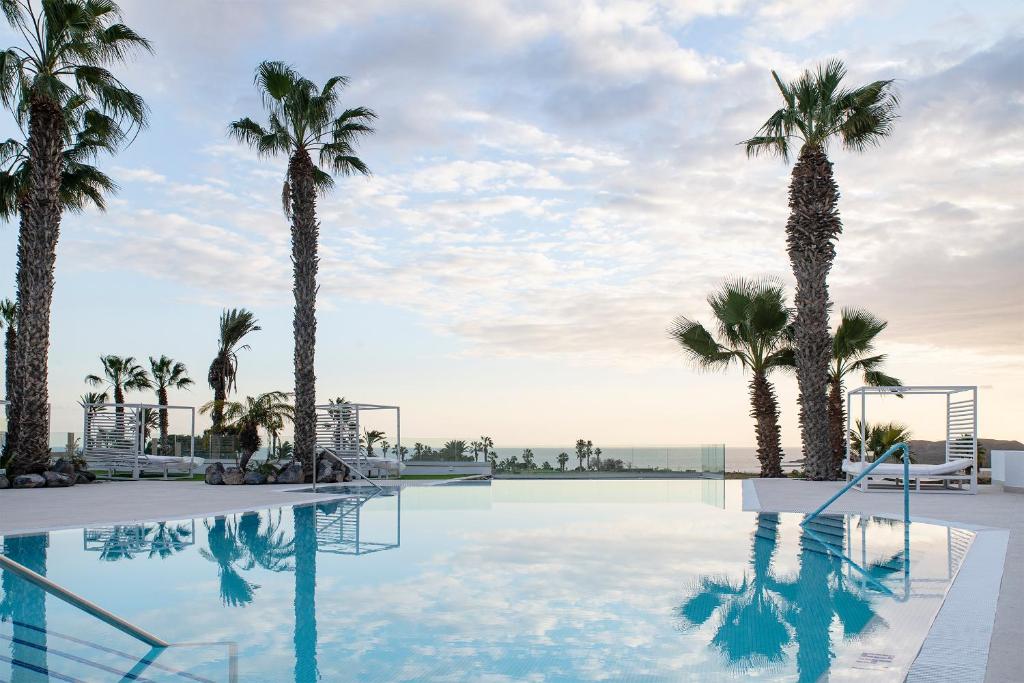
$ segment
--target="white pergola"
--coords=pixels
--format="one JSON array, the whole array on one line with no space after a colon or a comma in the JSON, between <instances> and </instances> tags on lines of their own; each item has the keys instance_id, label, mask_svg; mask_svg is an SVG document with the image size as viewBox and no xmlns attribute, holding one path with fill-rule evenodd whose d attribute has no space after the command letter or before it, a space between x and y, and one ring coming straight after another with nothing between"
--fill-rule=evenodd
<instances>
[{"instance_id":1,"label":"white pergola","mask_svg":"<svg viewBox=\"0 0 1024 683\"><path fill-rule=\"evenodd\" d=\"M942 479L945 485L950 481L964 482L969 480L973 494L977 489L978 386L911 386L885 387L865 386L848 391L847 400L846 459L851 460L854 400L859 397L860 409L860 463L866 462L866 453L867 400L869 396L903 396L930 395L945 396L946 437L945 442L945 463L951 467L934 466L930 473L925 466L911 466L917 470L918 488L920 488L920 479ZM968 476L962 471L968 468L964 460L970 460L973 465ZM963 465L960 470L951 470L958 465Z\"/></svg>"},{"instance_id":2,"label":"white pergola","mask_svg":"<svg viewBox=\"0 0 1024 683\"><path fill-rule=\"evenodd\" d=\"M111 479L117 476L117 472L130 471L132 479L139 479L143 472L161 473L165 479L172 472L187 475L192 475L195 452L195 408L190 406L143 404L83 403L83 424L82 451L83 457L94 469L107 470ZM189 453L187 457L179 453L172 456L146 452L147 417L162 410L188 413L190 421Z\"/></svg>"},{"instance_id":3,"label":"white pergola","mask_svg":"<svg viewBox=\"0 0 1024 683\"><path fill-rule=\"evenodd\" d=\"M348 464L354 465L363 474L367 474L362 468L369 469L372 465L367 455L360 447L361 414L370 411L394 411L395 419L396 453L401 453L401 423L400 406L364 403L339 402L316 406L315 449L317 454L325 451ZM387 457L374 460L390 461Z\"/></svg>"}]
</instances>

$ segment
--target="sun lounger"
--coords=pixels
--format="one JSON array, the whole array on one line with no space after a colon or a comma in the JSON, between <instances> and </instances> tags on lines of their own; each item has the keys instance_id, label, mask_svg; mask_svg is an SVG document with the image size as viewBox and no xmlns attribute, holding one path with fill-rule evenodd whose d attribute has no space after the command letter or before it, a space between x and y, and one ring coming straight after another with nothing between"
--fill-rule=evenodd
<instances>
[{"instance_id":1,"label":"sun lounger","mask_svg":"<svg viewBox=\"0 0 1024 683\"><path fill-rule=\"evenodd\" d=\"M934 464L910 464L909 469L909 478L915 485L916 490L921 491L921 480L941 481L947 489L950 482L971 482L970 470L975 466L974 458L954 458L946 462ZM883 463L874 469L871 474L862 481L861 490L866 491L869 486L869 480L902 479L904 474L904 468L902 464L896 463ZM843 460L842 468L848 479L856 476L866 467L865 463L858 461Z\"/></svg>"}]
</instances>

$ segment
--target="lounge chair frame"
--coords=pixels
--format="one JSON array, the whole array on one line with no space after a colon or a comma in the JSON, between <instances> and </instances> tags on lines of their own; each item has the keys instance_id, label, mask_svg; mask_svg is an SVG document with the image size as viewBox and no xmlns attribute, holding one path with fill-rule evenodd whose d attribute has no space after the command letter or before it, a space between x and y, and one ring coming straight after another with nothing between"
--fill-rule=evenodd
<instances>
[{"instance_id":1,"label":"lounge chair frame","mask_svg":"<svg viewBox=\"0 0 1024 683\"><path fill-rule=\"evenodd\" d=\"M138 480L145 473L161 474L163 479L170 479L172 474L191 478L195 463L195 408L191 406L164 406L149 404L92 403L83 405L83 424L82 455L93 471L106 470L110 479L127 478ZM190 437L188 458L145 453L145 428L147 413L163 410L187 411L190 418Z\"/></svg>"},{"instance_id":2,"label":"lounge chair frame","mask_svg":"<svg viewBox=\"0 0 1024 683\"><path fill-rule=\"evenodd\" d=\"M978 448L977 444L978 422L978 386L925 386L869 387L865 386L849 391L847 396L846 460L849 464L852 451L853 398L858 397L860 402L860 463L867 462L865 426L867 426L867 397L872 396L883 396L944 395L946 399L946 421L945 462L937 465L911 464L909 477L917 491L921 491L922 481L941 483L943 490L950 490L950 484L956 484L956 491L973 494L977 493ZM879 468L878 473L864 478L859 485L859 490L868 491L871 484L903 479L901 471L886 469L900 467L895 465ZM847 471L847 481L858 473ZM968 490L963 489L966 482L970 485Z\"/></svg>"}]
</instances>

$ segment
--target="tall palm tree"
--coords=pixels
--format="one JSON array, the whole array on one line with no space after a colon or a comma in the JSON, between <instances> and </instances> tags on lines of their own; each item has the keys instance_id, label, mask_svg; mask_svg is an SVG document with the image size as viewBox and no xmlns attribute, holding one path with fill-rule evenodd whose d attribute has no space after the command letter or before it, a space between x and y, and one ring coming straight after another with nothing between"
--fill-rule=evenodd
<instances>
[{"instance_id":1,"label":"tall palm tree","mask_svg":"<svg viewBox=\"0 0 1024 683\"><path fill-rule=\"evenodd\" d=\"M558 461L560 471L564 472L569 458L568 454L562 451L557 457L557 463Z\"/></svg>"},{"instance_id":2,"label":"tall palm tree","mask_svg":"<svg viewBox=\"0 0 1024 683\"><path fill-rule=\"evenodd\" d=\"M886 328L887 323L862 310L843 308L840 323L833 338L833 349L829 375L829 399L830 441L832 452L831 465L836 476L840 476L845 450L845 409L843 397L845 376L861 371L864 384L868 386L900 386L902 382L898 378L888 375L881 369L886 357L883 353L873 355L875 338Z\"/></svg>"},{"instance_id":3,"label":"tall palm tree","mask_svg":"<svg viewBox=\"0 0 1024 683\"><path fill-rule=\"evenodd\" d=\"M208 384L214 391L214 405L211 411L212 425L212 433L221 432L224 416L223 405L229 393L236 388L238 365L238 351L250 349L249 344L241 344L242 339L251 333L261 329L253 313L244 309L223 309L219 323L218 351L208 370Z\"/></svg>"},{"instance_id":4,"label":"tall palm tree","mask_svg":"<svg viewBox=\"0 0 1024 683\"><path fill-rule=\"evenodd\" d=\"M163 354L159 359L149 357L151 372L156 391L158 406L169 406L167 389L187 390L195 383L188 375L185 363L175 361ZM166 448L168 435L168 412L166 408L160 408L159 415L160 445L162 450Z\"/></svg>"},{"instance_id":5,"label":"tall palm tree","mask_svg":"<svg viewBox=\"0 0 1024 683\"><path fill-rule=\"evenodd\" d=\"M489 460L493 463L494 457L490 454L494 446L494 442L492 438L488 436L480 436L480 445L483 457L485 462Z\"/></svg>"},{"instance_id":6,"label":"tall palm tree","mask_svg":"<svg viewBox=\"0 0 1024 683\"><path fill-rule=\"evenodd\" d=\"M125 401L125 391L152 389L153 385L145 369L131 356L122 357L114 355L99 356L103 371L103 376L92 374L85 376L85 381L92 386L101 386L106 385L113 390L114 402L122 405Z\"/></svg>"},{"instance_id":7,"label":"tall palm tree","mask_svg":"<svg viewBox=\"0 0 1024 683\"><path fill-rule=\"evenodd\" d=\"M334 184L332 173L345 176L356 174L369 175L369 169L355 154L355 143L360 136L374 132L369 124L377 117L372 110L362 107L340 110L339 94L348 82L345 77L333 76L320 88L283 62L265 61L256 68L255 83L270 117L266 127L249 117L232 122L228 131L233 138L256 149L263 156L287 156L288 168L282 191L284 213L291 222L295 310L293 323L295 392L295 451L298 458L310 468L313 462L315 437L315 370L314 366L316 325L315 310L319 226L316 214L316 197L328 191Z\"/></svg>"},{"instance_id":8,"label":"tall palm tree","mask_svg":"<svg viewBox=\"0 0 1024 683\"><path fill-rule=\"evenodd\" d=\"M19 205L20 221L16 278L19 313L16 376L18 449L8 467L11 474L43 469L49 456L48 383L48 361L50 322L57 244L65 196L61 188L66 166L65 151L74 132L86 127L85 119L103 120L107 152L115 150L146 124L147 108L141 97L127 88L107 67L123 62L134 50L150 50L149 42L120 22L120 9L112 0L0 0L0 10L23 41L0 52L0 101L15 114L22 129L27 131L28 183Z\"/></svg>"},{"instance_id":9,"label":"tall palm tree","mask_svg":"<svg viewBox=\"0 0 1024 683\"><path fill-rule=\"evenodd\" d=\"M258 451L262 443L259 433L260 429L277 429L287 420L293 420L294 410L290 402L290 395L280 391L270 391L254 397L247 396L244 402L233 401L223 402L212 401L205 404L200 408L200 412L205 414L219 407L223 412L223 417L229 429L237 433L242 451L242 455L239 461L239 468L244 471L253 455Z\"/></svg>"},{"instance_id":10,"label":"tall palm tree","mask_svg":"<svg viewBox=\"0 0 1024 683\"><path fill-rule=\"evenodd\" d=\"M4 299L0 304L0 328L4 328L5 336L4 340L5 358L5 408L7 423L7 432L0 460L6 463L10 454L14 449L17 438L17 421L13 412L18 402L14 396L15 388L15 363L17 328L17 304L9 299Z\"/></svg>"},{"instance_id":11,"label":"tall palm tree","mask_svg":"<svg viewBox=\"0 0 1024 683\"><path fill-rule=\"evenodd\" d=\"M837 207L839 195L827 151L831 141L837 138L845 149L859 152L879 143L891 133L899 102L891 80L880 80L850 90L841 86L847 70L842 62L834 60L785 84L773 70L772 75L783 99L783 106L770 116L754 137L744 141L748 157L769 154L788 160L792 144L801 144L797 161L792 170L789 197L790 214L786 227L788 252L796 281L794 331L802 439L807 475L813 479L833 479L827 398L829 361L832 347L828 326L829 300L827 277L835 257L835 242L843 229Z\"/></svg>"},{"instance_id":12,"label":"tall palm tree","mask_svg":"<svg viewBox=\"0 0 1024 683\"><path fill-rule=\"evenodd\" d=\"M778 418L778 408L774 388L767 377L775 370L793 365L790 328L791 312L787 307L782 285L772 280L738 280L727 283L707 298L715 317L720 341L702 324L683 317L677 318L670 329L670 334L694 364L708 370L725 369L735 362L752 373L750 384L751 416L755 418L758 460L762 463L760 477L782 477L782 452Z\"/></svg>"}]
</instances>

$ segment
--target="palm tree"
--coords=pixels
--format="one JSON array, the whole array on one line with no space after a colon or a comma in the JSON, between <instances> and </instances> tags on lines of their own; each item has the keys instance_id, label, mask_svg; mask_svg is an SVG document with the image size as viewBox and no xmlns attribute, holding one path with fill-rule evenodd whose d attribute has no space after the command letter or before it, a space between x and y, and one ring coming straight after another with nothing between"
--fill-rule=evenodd
<instances>
[{"instance_id":1,"label":"palm tree","mask_svg":"<svg viewBox=\"0 0 1024 683\"><path fill-rule=\"evenodd\" d=\"M279 459L291 459L293 455L293 444L289 441L282 442L277 451Z\"/></svg>"},{"instance_id":2,"label":"palm tree","mask_svg":"<svg viewBox=\"0 0 1024 683\"><path fill-rule=\"evenodd\" d=\"M493 465L494 458L491 452L494 446L494 442L492 438L488 436L481 436L479 442L484 461L490 460Z\"/></svg>"},{"instance_id":3,"label":"palm tree","mask_svg":"<svg viewBox=\"0 0 1024 683\"><path fill-rule=\"evenodd\" d=\"M535 466L534 461L534 454L532 449L524 449L522 455L522 459L525 470L529 470L534 469Z\"/></svg>"},{"instance_id":4,"label":"palm tree","mask_svg":"<svg viewBox=\"0 0 1024 683\"><path fill-rule=\"evenodd\" d=\"M261 329L253 313L245 309L224 309L220 317L218 351L208 370L208 384L214 391L214 406L211 413L213 433L221 432L223 421L223 404L229 393L237 388L238 351L250 349L249 344L240 344L244 337Z\"/></svg>"},{"instance_id":5,"label":"palm tree","mask_svg":"<svg viewBox=\"0 0 1024 683\"><path fill-rule=\"evenodd\" d=\"M109 399L109 395L105 392L87 392L80 397L79 404L84 408L88 409L90 416L106 410L101 404L107 403Z\"/></svg>"},{"instance_id":6,"label":"palm tree","mask_svg":"<svg viewBox=\"0 0 1024 683\"><path fill-rule=\"evenodd\" d=\"M261 156L287 156L288 168L282 191L284 213L291 222L295 309L293 328L295 348L294 359L296 420L295 425L295 447L298 458L311 467L313 461L315 438L315 310L319 226L316 214L316 195L326 193L334 184L332 173L348 176L354 174L369 175L369 169L355 154L354 146L359 137L374 132L369 124L377 117L370 109L359 107L339 111L339 93L348 83L345 77L333 76L320 88L283 62L265 61L256 68L255 83L270 117L266 127L249 117L230 123L229 132L234 139L255 148ZM310 154L318 154L317 164Z\"/></svg>"},{"instance_id":7,"label":"palm tree","mask_svg":"<svg viewBox=\"0 0 1024 683\"><path fill-rule=\"evenodd\" d=\"M896 444L908 442L913 438L908 426L893 422L878 424L862 423L858 420L854 429L850 429L851 454L858 458L861 451L861 432L865 434L864 445L865 454L875 457L879 457ZM891 456L889 462L898 463L903 463L903 452L899 451ZM911 454L911 462L913 462L913 454Z\"/></svg>"},{"instance_id":8,"label":"palm tree","mask_svg":"<svg viewBox=\"0 0 1024 683\"><path fill-rule=\"evenodd\" d=\"M211 401L200 407L200 412L204 414L212 411L219 407L223 412L223 418L227 423L227 427L238 435L242 453L238 468L244 471L252 457L261 446L260 429L276 428L285 421L293 419L294 409L289 401L290 395L280 391L270 391L254 397L247 396L244 402L233 401L223 402Z\"/></svg>"},{"instance_id":9,"label":"palm tree","mask_svg":"<svg viewBox=\"0 0 1024 683\"><path fill-rule=\"evenodd\" d=\"M14 412L17 402L15 395L15 370L17 327L17 304L9 299L5 299L0 302L0 326L5 332L4 346L5 350L5 398L7 402L5 406L7 422L7 432L0 460L6 463L10 454L14 450L17 437L17 420Z\"/></svg>"},{"instance_id":10,"label":"palm tree","mask_svg":"<svg viewBox=\"0 0 1024 683\"><path fill-rule=\"evenodd\" d=\"M892 80L879 80L851 90L841 87L847 69L841 61L834 60L790 83L784 83L773 70L772 75L785 104L769 117L755 136L745 141L747 157L769 154L789 160L791 143L801 143L797 164L793 166L789 194L790 215L786 227L788 252L796 282L794 333L800 402L800 422L807 475L814 480L829 479L835 476L830 445L827 396L829 363L832 347L828 326L829 302L827 279L835 254L835 242L843 229L837 207L839 195L827 153L830 141L837 137L844 148L859 152L879 143L890 134L897 115L898 103Z\"/></svg>"},{"instance_id":11,"label":"palm tree","mask_svg":"<svg viewBox=\"0 0 1024 683\"><path fill-rule=\"evenodd\" d=\"M576 456L579 462L578 469L582 471L585 469L583 465L584 461L587 457L586 447L587 441L580 439L575 443Z\"/></svg>"},{"instance_id":12,"label":"palm tree","mask_svg":"<svg viewBox=\"0 0 1024 683\"><path fill-rule=\"evenodd\" d=\"M363 440L367 457L373 457L374 449L374 445L382 441L385 437L385 432L378 430L373 430L365 429L364 431Z\"/></svg>"},{"instance_id":13,"label":"palm tree","mask_svg":"<svg viewBox=\"0 0 1024 683\"><path fill-rule=\"evenodd\" d=\"M188 390L195 382L188 376L186 366L181 362L176 362L163 354L159 359L149 357L152 378L155 384L158 405L165 406L169 405L167 392L169 388L180 390ZM162 407L159 411L159 425L161 450L166 449L168 433L168 410Z\"/></svg>"},{"instance_id":14,"label":"palm tree","mask_svg":"<svg viewBox=\"0 0 1024 683\"><path fill-rule=\"evenodd\" d=\"M466 459L466 453L468 449L466 442L463 440L449 440L442 446L441 454L444 459L451 461L460 461Z\"/></svg>"},{"instance_id":15,"label":"palm tree","mask_svg":"<svg viewBox=\"0 0 1024 683\"><path fill-rule=\"evenodd\" d=\"M845 388L844 380L847 375L861 371L864 384L868 386L900 386L902 380L884 373L881 368L886 358L884 354L873 355L875 338L887 327L887 323L862 310L843 308L840 323L833 338L833 350L829 378L829 400L830 440L832 452L832 466L839 477L845 452L845 409L843 395Z\"/></svg>"},{"instance_id":16,"label":"palm tree","mask_svg":"<svg viewBox=\"0 0 1024 683\"><path fill-rule=\"evenodd\" d=\"M755 419L758 458L761 464L761 477L782 477L782 452L778 419L778 408L774 388L768 379L769 374L778 368L791 366L793 353L790 343L790 311L786 306L782 285L772 280L737 280L725 283L723 287L710 295L707 300L716 320L720 341L700 323L683 317L677 318L670 330L670 334L694 364L703 369L727 369L734 361L753 373L750 384L751 414Z\"/></svg>"},{"instance_id":17,"label":"palm tree","mask_svg":"<svg viewBox=\"0 0 1024 683\"><path fill-rule=\"evenodd\" d=\"M17 353L17 390L18 448L9 466L9 475L42 469L49 457L48 366L50 322L56 255L63 204L62 182L65 170L65 151L75 131L85 129L87 118L102 122L106 151L113 151L146 124L147 110L142 98L128 89L107 67L124 61L135 49L150 50L149 42L120 22L120 10L113 0L44 0L37 7L34 0L1 0L3 15L25 42L0 51L0 101L16 115L20 126L27 131L28 183L21 201L16 283L19 314ZM95 156L96 148L86 156Z\"/></svg>"},{"instance_id":18,"label":"palm tree","mask_svg":"<svg viewBox=\"0 0 1024 683\"><path fill-rule=\"evenodd\" d=\"M482 449L482 443L479 441L472 441L470 444L470 449L473 455L474 462L479 460L479 455Z\"/></svg>"},{"instance_id":19,"label":"palm tree","mask_svg":"<svg viewBox=\"0 0 1024 683\"><path fill-rule=\"evenodd\" d=\"M564 472L569 458L568 454L562 451L557 457L557 463L558 461L560 471Z\"/></svg>"},{"instance_id":20,"label":"palm tree","mask_svg":"<svg viewBox=\"0 0 1024 683\"><path fill-rule=\"evenodd\" d=\"M123 419L125 396L125 391L152 389L153 386L148 375L143 367L136 362L135 358L130 356L122 357L112 355L100 356L100 360L103 368L103 377L91 374L85 377L85 382L93 386L108 385L113 391L117 431L121 432L123 428Z\"/></svg>"}]
</instances>

